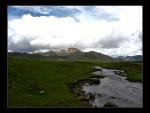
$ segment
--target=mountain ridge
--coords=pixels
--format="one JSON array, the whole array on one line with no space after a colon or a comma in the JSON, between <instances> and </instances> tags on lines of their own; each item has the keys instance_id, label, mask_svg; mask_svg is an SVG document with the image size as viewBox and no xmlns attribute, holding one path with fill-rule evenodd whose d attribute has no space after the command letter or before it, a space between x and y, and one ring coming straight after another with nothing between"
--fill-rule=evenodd
<instances>
[{"instance_id":1,"label":"mountain ridge","mask_svg":"<svg viewBox=\"0 0 150 113\"><path fill-rule=\"evenodd\" d=\"M122 56L116 57L116 59L126 61L143 61L143 55L135 55L133 56Z\"/></svg>"},{"instance_id":2,"label":"mountain ridge","mask_svg":"<svg viewBox=\"0 0 150 113\"><path fill-rule=\"evenodd\" d=\"M58 51L54 51L50 50L46 52L39 52L38 54L38 52L30 54L26 53L11 52L10 54L8 51L8 56L20 56L24 57L24 56L28 57L32 57L46 59L61 60L70 60L68 61L76 60L80 60L95 61L117 61L117 59L113 58L110 56L100 53L94 51L84 52L83 52L76 48L69 48L67 49Z\"/></svg>"}]
</instances>

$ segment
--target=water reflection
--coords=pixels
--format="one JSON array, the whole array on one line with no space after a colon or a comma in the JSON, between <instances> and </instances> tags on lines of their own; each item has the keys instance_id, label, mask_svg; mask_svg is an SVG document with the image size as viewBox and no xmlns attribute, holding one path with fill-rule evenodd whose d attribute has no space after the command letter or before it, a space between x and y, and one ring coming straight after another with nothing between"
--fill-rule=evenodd
<instances>
[{"instance_id":1,"label":"water reflection","mask_svg":"<svg viewBox=\"0 0 150 113\"><path fill-rule=\"evenodd\" d=\"M94 100L90 100L90 103L94 106L99 107L103 107L107 102L111 102L120 107L142 107L143 103L143 84L141 83L136 83L127 81L125 76L120 76L115 73L118 72L119 72L125 75L124 71L121 70L107 69L96 66L94 67L98 70L92 74L101 75L105 76L105 78L101 78L100 81L101 81L99 85L87 85L83 86L83 90L87 93L85 94L89 94L89 93L95 96L95 98Z\"/></svg>"}]
</instances>

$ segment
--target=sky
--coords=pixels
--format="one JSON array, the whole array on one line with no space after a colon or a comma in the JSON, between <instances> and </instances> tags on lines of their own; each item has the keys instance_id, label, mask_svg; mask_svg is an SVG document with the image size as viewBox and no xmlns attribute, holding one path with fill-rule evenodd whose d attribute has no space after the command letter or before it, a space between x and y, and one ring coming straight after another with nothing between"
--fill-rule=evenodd
<instances>
[{"instance_id":1,"label":"sky","mask_svg":"<svg viewBox=\"0 0 150 113\"><path fill-rule=\"evenodd\" d=\"M93 51L99 52L114 57L121 56L125 56L142 55L142 42L143 38L142 25L142 6L8 6L8 51L23 52L45 52L51 50L58 51L62 49L66 49L72 47L77 48L84 52Z\"/></svg>"}]
</instances>

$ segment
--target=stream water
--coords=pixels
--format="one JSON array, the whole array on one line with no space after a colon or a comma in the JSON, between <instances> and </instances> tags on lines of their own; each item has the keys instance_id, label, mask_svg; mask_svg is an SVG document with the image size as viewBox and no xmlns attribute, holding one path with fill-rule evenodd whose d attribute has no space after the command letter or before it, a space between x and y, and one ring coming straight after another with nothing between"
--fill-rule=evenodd
<instances>
[{"instance_id":1,"label":"stream water","mask_svg":"<svg viewBox=\"0 0 150 113\"><path fill-rule=\"evenodd\" d=\"M126 80L126 77L120 76L117 74L115 73L118 72L124 73L125 72L121 70L107 69L96 66L94 67L98 70L100 70L95 72L92 74L101 75L105 76L105 78L101 78L100 80L100 84L96 85L84 85L82 88L83 92L84 90L86 94L91 94L96 97L95 98L94 100L90 100L90 103L94 106L99 107L103 107L107 102L111 102L118 106L119 107L142 107L143 105L143 85L142 83L132 82L128 82L130 81Z\"/></svg>"}]
</instances>

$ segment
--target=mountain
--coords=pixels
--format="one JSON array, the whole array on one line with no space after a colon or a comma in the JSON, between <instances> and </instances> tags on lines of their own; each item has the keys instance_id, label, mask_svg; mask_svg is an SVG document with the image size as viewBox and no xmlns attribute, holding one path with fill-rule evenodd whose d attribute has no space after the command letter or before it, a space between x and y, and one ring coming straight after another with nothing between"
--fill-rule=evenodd
<instances>
[{"instance_id":1,"label":"mountain","mask_svg":"<svg viewBox=\"0 0 150 113\"><path fill-rule=\"evenodd\" d=\"M70 55L76 52L81 52L79 49L75 48L68 48L67 50L63 50L65 49L58 51L56 51L56 54L59 56L65 56Z\"/></svg>"},{"instance_id":2,"label":"mountain","mask_svg":"<svg viewBox=\"0 0 150 113\"><path fill-rule=\"evenodd\" d=\"M121 56L115 58L117 59L127 61L143 61L143 56L141 55L137 55L133 56L125 56L127 57Z\"/></svg>"},{"instance_id":3,"label":"mountain","mask_svg":"<svg viewBox=\"0 0 150 113\"><path fill-rule=\"evenodd\" d=\"M88 60L92 61L90 60L95 61L101 61L99 60L104 61L115 61L117 60L107 55L101 54L103 53L98 53L93 51L87 52L83 52L76 48L69 48L66 50L62 50L59 52L57 52L58 57L59 56L63 56L67 58L69 60Z\"/></svg>"},{"instance_id":4,"label":"mountain","mask_svg":"<svg viewBox=\"0 0 150 113\"><path fill-rule=\"evenodd\" d=\"M57 54L53 51L49 51L42 54L44 56L57 56Z\"/></svg>"},{"instance_id":5,"label":"mountain","mask_svg":"<svg viewBox=\"0 0 150 113\"><path fill-rule=\"evenodd\" d=\"M73 52L71 53L77 52L81 52L79 49L75 48L68 48L68 52Z\"/></svg>"},{"instance_id":6,"label":"mountain","mask_svg":"<svg viewBox=\"0 0 150 113\"><path fill-rule=\"evenodd\" d=\"M41 53L42 52L38 53L38 52L30 54L24 53L17 53L17 54L12 52L7 54L9 55L7 56L14 56L29 57L39 59L43 59L58 60L64 60L71 61L75 60L90 61L116 61L118 60L107 55L101 54L103 53L98 53L93 51L87 52L83 52L76 48L69 48L65 50L55 51L51 51L51 50L47 52Z\"/></svg>"}]
</instances>

